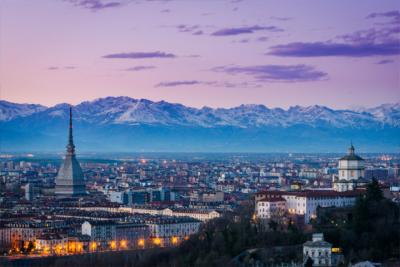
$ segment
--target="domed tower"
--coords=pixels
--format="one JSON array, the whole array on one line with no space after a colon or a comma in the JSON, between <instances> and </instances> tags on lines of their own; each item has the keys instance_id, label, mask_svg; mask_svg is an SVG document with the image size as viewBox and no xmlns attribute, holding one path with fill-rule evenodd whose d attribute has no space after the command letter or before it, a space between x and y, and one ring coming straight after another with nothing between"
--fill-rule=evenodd
<instances>
[{"instance_id":1,"label":"domed tower","mask_svg":"<svg viewBox=\"0 0 400 267\"><path fill-rule=\"evenodd\" d=\"M55 190L55 194L58 196L80 196L86 194L86 188L83 173L79 163L76 158L75 151L75 147L73 141L72 113L72 109L70 106L69 127L69 134L68 143L66 147L67 151L65 158L60 168L57 176L55 181L56 185Z\"/></svg>"},{"instance_id":2,"label":"domed tower","mask_svg":"<svg viewBox=\"0 0 400 267\"><path fill-rule=\"evenodd\" d=\"M343 191L354 190L357 185L364 182L365 164L364 159L359 156L355 154L355 149L352 143L348 150L348 154L339 159L338 178L334 180L334 189L337 191Z\"/></svg>"}]
</instances>

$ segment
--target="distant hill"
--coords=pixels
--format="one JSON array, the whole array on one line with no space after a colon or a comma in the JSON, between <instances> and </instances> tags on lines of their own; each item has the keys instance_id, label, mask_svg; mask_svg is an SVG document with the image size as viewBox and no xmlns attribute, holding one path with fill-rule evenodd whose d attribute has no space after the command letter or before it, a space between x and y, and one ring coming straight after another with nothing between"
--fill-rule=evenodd
<instances>
[{"instance_id":1,"label":"distant hill","mask_svg":"<svg viewBox=\"0 0 400 267\"><path fill-rule=\"evenodd\" d=\"M161 152L165 151L176 152L343 152L352 139L361 152L400 152L400 104L385 104L374 108L358 110L335 110L319 105L306 107L294 106L286 110L278 108L270 109L263 105L243 105L232 108L214 108L204 107L199 109L163 101L155 102L144 99L134 99L127 97L107 97L88 102L83 102L73 107L76 145L78 151L126 152L142 151L147 152ZM0 100L0 151L62 151L66 143L68 122L68 104L61 104L51 107L29 104L18 104Z\"/></svg>"}]
</instances>

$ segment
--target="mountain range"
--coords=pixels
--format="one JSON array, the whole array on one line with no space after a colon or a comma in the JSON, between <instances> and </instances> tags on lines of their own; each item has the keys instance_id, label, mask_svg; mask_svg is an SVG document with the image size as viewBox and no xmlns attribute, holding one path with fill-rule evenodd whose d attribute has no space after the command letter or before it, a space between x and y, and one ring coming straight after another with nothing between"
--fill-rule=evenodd
<instances>
[{"instance_id":1,"label":"mountain range","mask_svg":"<svg viewBox=\"0 0 400 267\"><path fill-rule=\"evenodd\" d=\"M352 110L336 110L317 105L305 107L295 106L287 109L275 108L271 109L263 105L242 105L231 108L195 108L163 101L155 102L144 99L135 99L127 97L107 97L81 103L73 107L75 140L78 151L127 152L264 152L336 152L345 151L351 140L363 152L398 152L400 147L400 103L392 104L384 104L377 107ZM0 101L0 151L61 151L66 144L67 134L69 104L60 104L50 107L32 104L22 104Z\"/></svg>"}]
</instances>

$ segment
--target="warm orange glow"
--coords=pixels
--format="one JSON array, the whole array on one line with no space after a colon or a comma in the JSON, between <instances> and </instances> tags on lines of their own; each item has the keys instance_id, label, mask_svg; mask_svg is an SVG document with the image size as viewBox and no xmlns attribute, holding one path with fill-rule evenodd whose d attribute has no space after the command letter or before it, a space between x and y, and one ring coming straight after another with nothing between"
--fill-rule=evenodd
<instances>
[{"instance_id":1,"label":"warm orange glow","mask_svg":"<svg viewBox=\"0 0 400 267\"><path fill-rule=\"evenodd\" d=\"M138 244L140 247L144 247L145 245L145 240L144 239L140 239L138 240Z\"/></svg>"},{"instance_id":2,"label":"warm orange glow","mask_svg":"<svg viewBox=\"0 0 400 267\"><path fill-rule=\"evenodd\" d=\"M72 253L74 253L76 250L76 243L75 242L71 242L70 244L69 242L69 247L68 251Z\"/></svg>"},{"instance_id":3,"label":"warm orange glow","mask_svg":"<svg viewBox=\"0 0 400 267\"><path fill-rule=\"evenodd\" d=\"M175 245L178 243L178 237L172 237L171 240L172 244Z\"/></svg>"},{"instance_id":4,"label":"warm orange glow","mask_svg":"<svg viewBox=\"0 0 400 267\"><path fill-rule=\"evenodd\" d=\"M340 253L341 252L341 248L334 247L330 250L334 253Z\"/></svg>"},{"instance_id":5,"label":"warm orange glow","mask_svg":"<svg viewBox=\"0 0 400 267\"><path fill-rule=\"evenodd\" d=\"M114 250L117 248L116 240L115 242L114 240L110 242L110 247L113 251Z\"/></svg>"},{"instance_id":6,"label":"warm orange glow","mask_svg":"<svg viewBox=\"0 0 400 267\"><path fill-rule=\"evenodd\" d=\"M161 239L159 238L154 238L153 241L154 244L158 246L159 245L161 245Z\"/></svg>"},{"instance_id":7,"label":"warm orange glow","mask_svg":"<svg viewBox=\"0 0 400 267\"><path fill-rule=\"evenodd\" d=\"M62 252L62 247L59 243L57 246L56 244L55 250L56 254L61 254Z\"/></svg>"},{"instance_id":8,"label":"warm orange glow","mask_svg":"<svg viewBox=\"0 0 400 267\"><path fill-rule=\"evenodd\" d=\"M121 240L120 243L120 248L122 249L126 249L127 247L127 241L125 240Z\"/></svg>"},{"instance_id":9,"label":"warm orange glow","mask_svg":"<svg viewBox=\"0 0 400 267\"><path fill-rule=\"evenodd\" d=\"M187 240L189 239L189 236L185 236L184 239Z\"/></svg>"},{"instance_id":10,"label":"warm orange glow","mask_svg":"<svg viewBox=\"0 0 400 267\"><path fill-rule=\"evenodd\" d=\"M95 251L97 248L97 243L96 242L92 242L90 247L92 251Z\"/></svg>"}]
</instances>

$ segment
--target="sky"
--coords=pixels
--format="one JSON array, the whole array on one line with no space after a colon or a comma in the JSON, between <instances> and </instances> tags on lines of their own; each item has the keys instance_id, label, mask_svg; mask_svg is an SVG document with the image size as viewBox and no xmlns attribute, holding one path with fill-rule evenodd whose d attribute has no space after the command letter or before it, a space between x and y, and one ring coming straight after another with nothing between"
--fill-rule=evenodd
<instances>
[{"instance_id":1,"label":"sky","mask_svg":"<svg viewBox=\"0 0 400 267\"><path fill-rule=\"evenodd\" d=\"M36 103L50 106L60 103L78 104L83 101L109 96L126 96L179 103L195 107L230 107L242 104L263 104L269 107L279 107L321 105L337 108L371 107L386 103L400 102L400 2L396 0L350 1L346 0L318 1L211 0L207 1L170 0L1 0L0 5L0 99L20 103Z\"/></svg>"}]
</instances>

